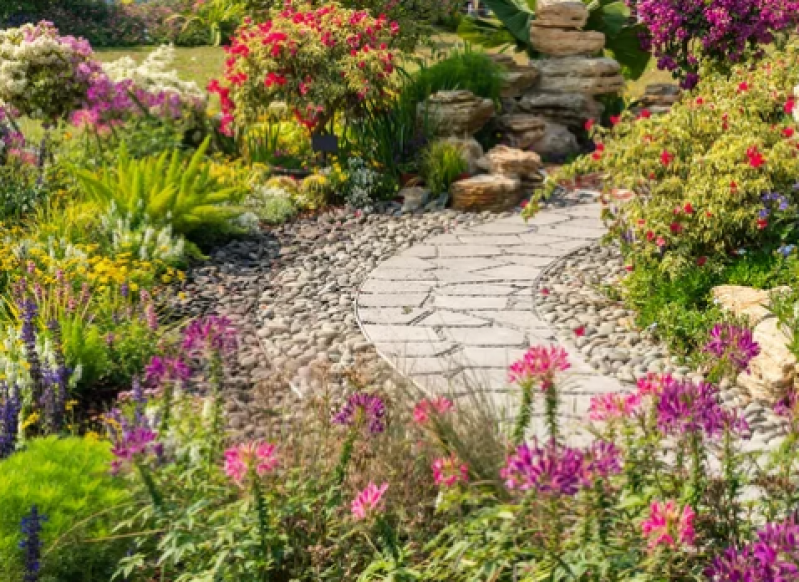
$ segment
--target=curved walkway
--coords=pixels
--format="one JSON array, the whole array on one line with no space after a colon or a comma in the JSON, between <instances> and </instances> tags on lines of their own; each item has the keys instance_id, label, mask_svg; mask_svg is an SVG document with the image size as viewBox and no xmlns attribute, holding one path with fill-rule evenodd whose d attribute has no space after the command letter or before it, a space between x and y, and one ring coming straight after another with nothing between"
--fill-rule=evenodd
<instances>
[{"instance_id":1,"label":"curved walkway","mask_svg":"<svg viewBox=\"0 0 799 582\"><path fill-rule=\"evenodd\" d=\"M389 363L427 393L464 397L475 392L486 395L499 411L511 416L518 402L518 396L507 385L507 366L521 356L530 345L556 343L553 328L536 314L535 300L539 293L538 282L543 273L575 250L601 237L606 232L599 218L599 204L592 203L543 211L527 224L518 216L503 218L475 227L461 227L451 233L437 236L407 250L379 265L367 278L356 297L356 314L363 333ZM592 394L623 390L620 381L597 374L573 346L565 345L570 355L571 368L568 380L563 387L562 410L569 440L576 441L582 433L573 421L585 417ZM537 422L533 432L538 434L543 423Z\"/></svg>"}]
</instances>

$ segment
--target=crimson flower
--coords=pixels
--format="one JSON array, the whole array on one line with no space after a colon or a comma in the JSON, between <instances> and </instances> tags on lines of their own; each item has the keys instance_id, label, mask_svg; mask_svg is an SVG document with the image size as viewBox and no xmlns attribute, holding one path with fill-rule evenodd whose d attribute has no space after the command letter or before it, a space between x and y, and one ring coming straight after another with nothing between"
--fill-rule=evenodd
<instances>
[{"instance_id":1,"label":"crimson flower","mask_svg":"<svg viewBox=\"0 0 799 582\"><path fill-rule=\"evenodd\" d=\"M670 228L671 232L675 234L679 234L683 229L682 225L676 222L674 222L670 224Z\"/></svg>"},{"instance_id":2,"label":"crimson flower","mask_svg":"<svg viewBox=\"0 0 799 582\"><path fill-rule=\"evenodd\" d=\"M664 166L668 166L673 161L675 156L671 154L666 150L664 150L661 155L660 157L661 161Z\"/></svg>"},{"instance_id":3,"label":"crimson flower","mask_svg":"<svg viewBox=\"0 0 799 582\"><path fill-rule=\"evenodd\" d=\"M593 152L591 156L593 160L597 161L601 160L601 156L602 157L600 152Z\"/></svg>"},{"instance_id":4,"label":"crimson flower","mask_svg":"<svg viewBox=\"0 0 799 582\"><path fill-rule=\"evenodd\" d=\"M757 146L752 146L747 150L746 155L749 161L750 166L756 169L760 167L765 164L765 159L763 155L758 150Z\"/></svg>"},{"instance_id":5,"label":"crimson flower","mask_svg":"<svg viewBox=\"0 0 799 582\"><path fill-rule=\"evenodd\" d=\"M738 89L739 92L744 92L749 90L749 86L747 82L743 82L739 84Z\"/></svg>"},{"instance_id":6,"label":"crimson flower","mask_svg":"<svg viewBox=\"0 0 799 582\"><path fill-rule=\"evenodd\" d=\"M694 211L694 209L691 203L686 203L683 208L686 214L692 214Z\"/></svg>"},{"instance_id":7,"label":"crimson flower","mask_svg":"<svg viewBox=\"0 0 799 582\"><path fill-rule=\"evenodd\" d=\"M787 138L791 138L795 134L795 130L791 127L786 127L788 128L783 129L782 134Z\"/></svg>"},{"instance_id":8,"label":"crimson flower","mask_svg":"<svg viewBox=\"0 0 799 582\"><path fill-rule=\"evenodd\" d=\"M590 131L593 127L595 123L593 119L589 119L585 122L584 126L586 131Z\"/></svg>"},{"instance_id":9,"label":"crimson flower","mask_svg":"<svg viewBox=\"0 0 799 582\"><path fill-rule=\"evenodd\" d=\"M581 327L577 327L574 331L575 336L578 337L583 337L585 334L585 327L583 326L579 326Z\"/></svg>"},{"instance_id":10,"label":"crimson flower","mask_svg":"<svg viewBox=\"0 0 799 582\"><path fill-rule=\"evenodd\" d=\"M610 116L610 121L613 126L617 125L621 120L621 116Z\"/></svg>"},{"instance_id":11,"label":"crimson flower","mask_svg":"<svg viewBox=\"0 0 799 582\"><path fill-rule=\"evenodd\" d=\"M697 266L701 267L705 265L707 261L707 257L705 256L701 256L703 257L699 257L696 262Z\"/></svg>"},{"instance_id":12,"label":"crimson flower","mask_svg":"<svg viewBox=\"0 0 799 582\"><path fill-rule=\"evenodd\" d=\"M784 109L785 113L789 115L793 113L793 112L796 107L796 103L793 99L789 99L786 103L784 107Z\"/></svg>"},{"instance_id":13,"label":"crimson flower","mask_svg":"<svg viewBox=\"0 0 799 582\"><path fill-rule=\"evenodd\" d=\"M763 230L768 227L768 220L763 218L758 218L756 222L758 230Z\"/></svg>"},{"instance_id":14,"label":"crimson flower","mask_svg":"<svg viewBox=\"0 0 799 582\"><path fill-rule=\"evenodd\" d=\"M638 119L648 119L651 117L651 113L648 109L644 109L638 114Z\"/></svg>"}]
</instances>

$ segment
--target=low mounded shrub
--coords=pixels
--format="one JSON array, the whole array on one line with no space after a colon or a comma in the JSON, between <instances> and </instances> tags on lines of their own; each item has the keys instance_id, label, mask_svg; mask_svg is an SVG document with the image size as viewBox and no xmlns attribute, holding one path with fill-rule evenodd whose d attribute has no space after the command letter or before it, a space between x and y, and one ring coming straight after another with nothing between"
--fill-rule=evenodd
<instances>
[{"instance_id":1,"label":"low mounded shrub","mask_svg":"<svg viewBox=\"0 0 799 582\"><path fill-rule=\"evenodd\" d=\"M41 582L58 582L66 580L77 582L91 582L111 579L116 563L127 551L127 544L121 543L92 541L111 535L123 505L130 501L130 495L122 483L114 481L109 475L108 465L112 457L109 443L90 439L49 437L30 441L25 449L0 462L0 498L2 506L0 513L0 579L9 582L19 582L23 580L24 559L19 544L22 539L20 528L21 520L35 505L40 513L46 516L42 531L43 552Z\"/></svg>"}]
</instances>

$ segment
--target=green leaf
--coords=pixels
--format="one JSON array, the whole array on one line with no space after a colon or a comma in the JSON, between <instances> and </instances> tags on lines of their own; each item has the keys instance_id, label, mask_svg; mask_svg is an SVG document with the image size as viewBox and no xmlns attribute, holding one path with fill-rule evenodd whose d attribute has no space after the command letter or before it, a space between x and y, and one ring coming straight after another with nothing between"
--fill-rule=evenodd
<instances>
[{"instance_id":1,"label":"green leaf","mask_svg":"<svg viewBox=\"0 0 799 582\"><path fill-rule=\"evenodd\" d=\"M531 24L535 17L534 13L528 6L526 0L483 0L484 4L489 7L495 16L508 30L513 37L528 47L530 44L530 30Z\"/></svg>"},{"instance_id":2,"label":"green leaf","mask_svg":"<svg viewBox=\"0 0 799 582\"><path fill-rule=\"evenodd\" d=\"M636 80L640 78L646 70L651 57L651 54L641 49L639 33L642 31L640 25L626 27L613 37L608 37L606 41L606 50L622 65L626 79Z\"/></svg>"}]
</instances>

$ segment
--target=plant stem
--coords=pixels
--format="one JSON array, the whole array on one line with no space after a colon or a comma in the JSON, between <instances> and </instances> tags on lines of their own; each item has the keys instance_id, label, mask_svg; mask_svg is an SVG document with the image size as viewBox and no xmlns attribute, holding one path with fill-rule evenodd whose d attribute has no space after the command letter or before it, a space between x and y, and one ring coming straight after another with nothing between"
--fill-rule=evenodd
<instances>
[{"instance_id":1,"label":"plant stem","mask_svg":"<svg viewBox=\"0 0 799 582\"><path fill-rule=\"evenodd\" d=\"M553 443L558 441L559 435L558 419L559 397L558 391L555 385L551 384L545 391L545 416L550 439Z\"/></svg>"},{"instance_id":2,"label":"plant stem","mask_svg":"<svg viewBox=\"0 0 799 582\"><path fill-rule=\"evenodd\" d=\"M532 393L532 387L530 383L526 383L521 386L522 392L522 400L516 425L513 435L513 444L517 446L521 445L524 441L526 431L530 423L532 412L532 406L533 402Z\"/></svg>"},{"instance_id":3,"label":"plant stem","mask_svg":"<svg viewBox=\"0 0 799 582\"><path fill-rule=\"evenodd\" d=\"M251 471L253 487L253 495L256 502L256 507L259 525L259 533L261 540L261 551L263 552L262 571L261 581L265 582L268 580L268 576L270 559L270 549L267 536L268 532L268 516L267 509L260 482L255 471Z\"/></svg>"},{"instance_id":4,"label":"plant stem","mask_svg":"<svg viewBox=\"0 0 799 582\"><path fill-rule=\"evenodd\" d=\"M327 505L328 509L332 509L339 505L341 500L341 489L346 478L349 464L351 460L355 442L358 435L358 428L357 423L351 429L343 446L339 460L335 470L329 493Z\"/></svg>"},{"instance_id":5,"label":"plant stem","mask_svg":"<svg viewBox=\"0 0 799 582\"><path fill-rule=\"evenodd\" d=\"M153 505L156 509L160 509L163 504L163 499L148 468L140 463L134 463L153 503Z\"/></svg>"}]
</instances>

